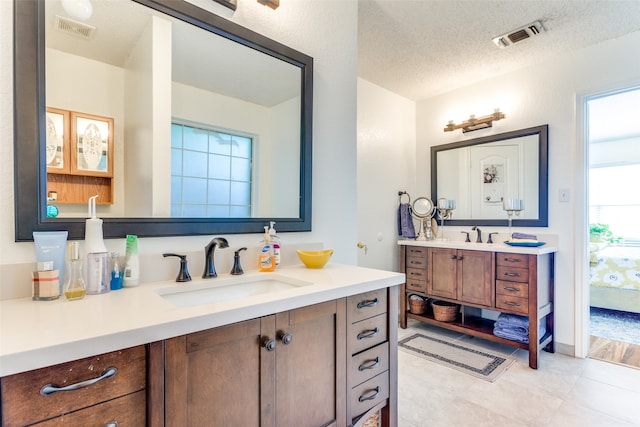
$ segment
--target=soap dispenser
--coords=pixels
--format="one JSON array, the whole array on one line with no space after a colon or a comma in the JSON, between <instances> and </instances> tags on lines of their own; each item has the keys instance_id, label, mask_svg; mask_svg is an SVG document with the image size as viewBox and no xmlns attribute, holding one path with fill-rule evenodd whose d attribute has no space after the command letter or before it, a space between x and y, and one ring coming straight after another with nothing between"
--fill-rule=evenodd
<instances>
[{"instance_id":1,"label":"soap dispenser","mask_svg":"<svg viewBox=\"0 0 640 427\"><path fill-rule=\"evenodd\" d=\"M96 217L96 200L98 196L89 197L88 206L88 214L89 218L86 220L85 235L86 294L102 294L110 291L109 259L107 250L104 244L102 227L103 221Z\"/></svg>"},{"instance_id":2,"label":"soap dispenser","mask_svg":"<svg viewBox=\"0 0 640 427\"><path fill-rule=\"evenodd\" d=\"M275 258L273 254L273 249L269 242L269 237L268 226L264 226L264 244L261 250L259 257L258 266L258 270L262 272L271 272L275 270Z\"/></svg>"}]
</instances>

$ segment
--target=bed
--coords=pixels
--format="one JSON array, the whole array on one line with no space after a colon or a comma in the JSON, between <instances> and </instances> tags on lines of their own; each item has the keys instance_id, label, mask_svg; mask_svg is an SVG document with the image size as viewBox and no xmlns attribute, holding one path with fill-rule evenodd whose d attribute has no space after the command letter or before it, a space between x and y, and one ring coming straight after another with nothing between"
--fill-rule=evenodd
<instances>
[{"instance_id":1,"label":"bed","mask_svg":"<svg viewBox=\"0 0 640 427\"><path fill-rule=\"evenodd\" d=\"M590 306L630 312L640 313L640 247L618 247L592 243L590 249Z\"/></svg>"}]
</instances>

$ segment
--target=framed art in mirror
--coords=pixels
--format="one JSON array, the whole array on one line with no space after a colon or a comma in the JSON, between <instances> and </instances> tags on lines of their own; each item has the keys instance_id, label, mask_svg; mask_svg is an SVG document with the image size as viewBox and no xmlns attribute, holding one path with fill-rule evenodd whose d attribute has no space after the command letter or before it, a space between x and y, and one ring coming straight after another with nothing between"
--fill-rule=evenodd
<instances>
[{"instance_id":1,"label":"framed art in mirror","mask_svg":"<svg viewBox=\"0 0 640 427\"><path fill-rule=\"evenodd\" d=\"M71 173L77 175L113 177L113 142L114 122L113 118L103 117L89 114L74 112L70 112L71 124L71 139L73 142L73 149L71 152Z\"/></svg>"},{"instance_id":2,"label":"framed art in mirror","mask_svg":"<svg viewBox=\"0 0 640 427\"><path fill-rule=\"evenodd\" d=\"M48 173L67 174L70 172L70 134L69 130L70 118L69 111L48 107L46 108L46 161Z\"/></svg>"}]
</instances>

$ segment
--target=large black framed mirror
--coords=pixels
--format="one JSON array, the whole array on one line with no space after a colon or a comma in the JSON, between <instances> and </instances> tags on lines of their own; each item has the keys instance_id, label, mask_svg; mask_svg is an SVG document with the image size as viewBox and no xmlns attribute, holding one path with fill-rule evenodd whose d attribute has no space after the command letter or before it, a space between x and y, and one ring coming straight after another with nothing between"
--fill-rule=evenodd
<instances>
[{"instance_id":1,"label":"large black framed mirror","mask_svg":"<svg viewBox=\"0 0 640 427\"><path fill-rule=\"evenodd\" d=\"M456 200L456 208L451 219L446 220L447 225L472 225L507 226L507 215L503 208L503 198L524 199L525 208L518 216L514 216L513 225L524 227L548 227L548 125L539 126L463 141L431 147L431 192L433 200L441 198Z\"/></svg>"},{"instance_id":2,"label":"large black framed mirror","mask_svg":"<svg viewBox=\"0 0 640 427\"><path fill-rule=\"evenodd\" d=\"M222 214L176 215L168 200L159 212L144 212L153 202L138 203L142 208L135 209L136 202L151 194L163 195L173 183L173 163L166 161L146 176L135 176L130 166L119 166L117 162L124 156L129 157L122 145L143 133L135 120L89 106L61 105L69 99L69 89L79 85L79 79L65 72L56 81L51 72L68 60L51 61L64 48L48 45L59 39L46 33L61 0L14 0L14 139L15 241L30 241L33 231L68 230L70 239L83 239L87 204L50 202L51 184L47 178L47 145L48 107L115 118L115 144L114 201L99 206L98 215L104 219L104 238L123 238L127 233L145 237L247 233L259 233L270 220L276 221L280 232L311 231L313 58L184 1L172 0L93 0L93 12L96 17L102 9L118 9L118 17L110 19L120 24L143 8L151 16L168 22L174 32L164 38L175 47L168 57L174 60L166 66L174 76L185 70L202 71L198 76L174 78L167 92L173 101L169 113L171 122L160 122L160 129L147 132L154 145L145 149L150 159L162 149L170 151L173 147L171 140L160 150L155 142L173 133L175 123L201 131L202 117L207 108L192 108L193 100L194 86L203 85L196 90L216 91L217 98L233 98L235 111L242 105L249 106L231 119L251 115L251 109L269 110L268 114L255 121L263 124L262 129L255 125L240 130L242 139L247 135L260 142L249 162L252 169L247 175L251 184L248 207ZM156 180L157 170L171 170L171 178L164 176L154 190L143 188L127 196L126 189L136 187L140 182ZM119 101L123 110L136 108L146 114L137 102L144 99L152 108L163 103L139 96ZM217 60L206 65L189 63L189 53L200 58L215 56ZM236 126L223 123L220 128L204 129L217 138ZM48 203L56 204L62 214L52 219L47 216ZM215 114L220 117L233 110L225 105L216 105ZM136 123L133 131L117 127L123 122ZM269 70L253 64L253 59L271 64ZM288 145L267 146L269 141L282 141L288 138ZM261 102L270 102L277 107L254 107ZM186 48L176 43L185 38L189 41ZM233 56L221 57L229 49L234 51ZM136 165L147 167L147 157ZM295 94L284 95L293 86ZM191 169L191 163L185 163L182 169ZM263 100L247 97L260 94ZM131 11L122 11L121 7L131 7ZM181 64L182 71L176 69L176 63ZM199 41L187 38L193 34ZM176 89L180 85L190 91ZM272 133L263 133L267 127Z\"/></svg>"}]
</instances>

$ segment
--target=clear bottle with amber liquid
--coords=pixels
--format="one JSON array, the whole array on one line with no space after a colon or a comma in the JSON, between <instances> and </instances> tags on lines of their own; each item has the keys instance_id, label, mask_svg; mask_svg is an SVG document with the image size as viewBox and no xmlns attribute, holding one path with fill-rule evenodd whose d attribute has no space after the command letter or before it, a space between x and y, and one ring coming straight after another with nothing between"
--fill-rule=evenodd
<instances>
[{"instance_id":1,"label":"clear bottle with amber liquid","mask_svg":"<svg viewBox=\"0 0 640 427\"><path fill-rule=\"evenodd\" d=\"M84 298L86 291L86 286L83 277L83 267L81 259L80 261L78 242L71 242L69 246L69 258L67 262L67 269L66 280L63 289L63 294L67 300L78 300Z\"/></svg>"}]
</instances>

